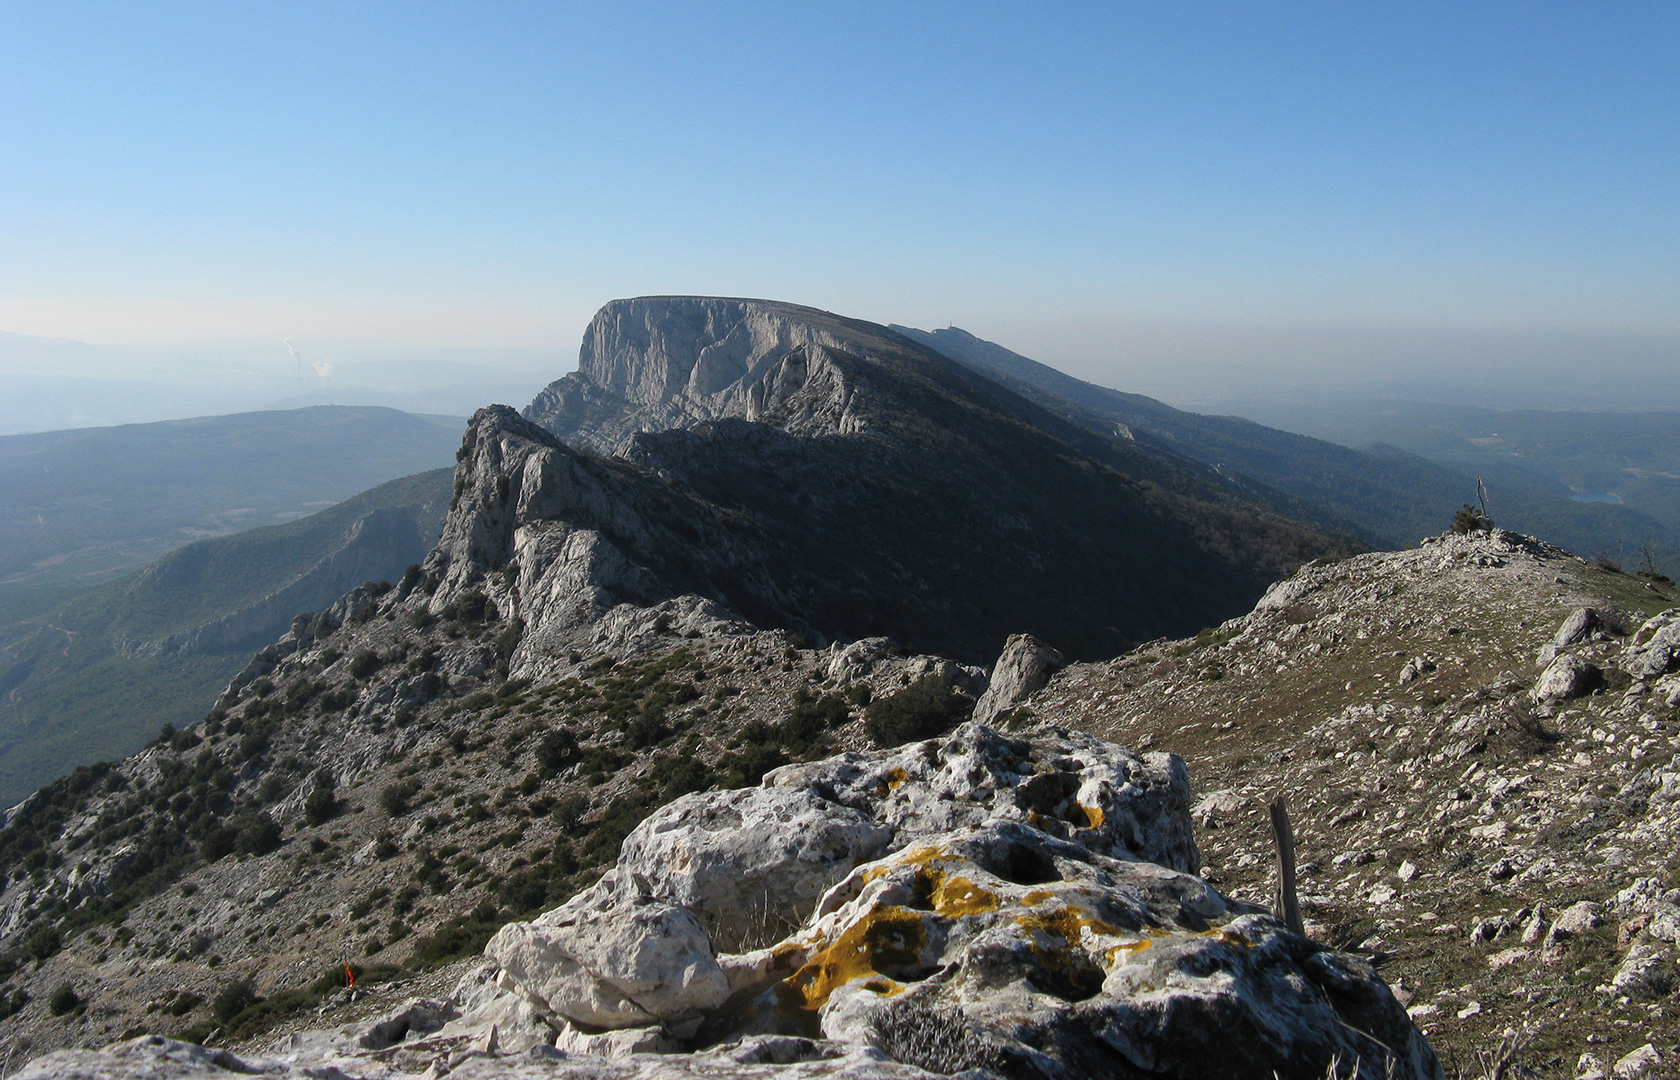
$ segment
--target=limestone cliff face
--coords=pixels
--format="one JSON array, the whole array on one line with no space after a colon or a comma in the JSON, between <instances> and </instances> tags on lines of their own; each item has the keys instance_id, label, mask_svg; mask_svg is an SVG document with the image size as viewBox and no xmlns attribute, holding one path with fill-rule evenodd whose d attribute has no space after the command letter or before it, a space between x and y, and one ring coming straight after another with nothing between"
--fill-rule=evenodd
<instances>
[{"instance_id":1,"label":"limestone cliff face","mask_svg":"<svg viewBox=\"0 0 1680 1080\"><path fill-rule=\"evenodd\" d=\"M569 479L565 501L549 495L553 465L508 464L470 437L466 503L484 518L452 525L452 542L477 561L448 570L452 584L516 558L505 515L517 517L533 556L520 561L519 587L528 606L531 567L566 549L572 579L584 560L604 560L596 577L620 573L603 539L665 584L651 593L690 590L762 626L791 629L814 641L889 636L974 663L991 660L1011 632L1028 631L1073 657L1096 657L1162 633L1189 632L1247 609L1268 581L1305 560L1339 549L1336 541L1244 500L1194 469L1121 439L1094 435L887 328L788 303L696 297L652 297L612 302L596 316L583 342L579 370L546 388L523 414L532 425L559 437L542 455L558 463L559 443L640 466L640 475L573 456L562 472L617 477L608 495ZM629 497L640 509L612 529L591 523L587 539L576 535L570 505L590 521L611 519L604 501ZM678 540L675 546L633 542L657 522ZM500 537L493 552L467 540L484 529Z\"/></svg>"},{"instance_id":2,"label":"limestone cliff face","mask_svg":"<svg viewBox=\"0 0 1680 1080\"><path fill-rule=\"evenodd\" d=\"M584 336L578 372L554 382L537 397L525 414L569 441L608 453L632 433L668 430L725 418L772 422L788 430L810 435L857 431L867 422L863 413L853 410L859 336L874 336L878 329L813 309L767 301L694 297L646 297L609 303L594 318Z\"/></svg>"},{"instance_id":3,"label":"limestone cliff face","mask_svg":"<svg viewBox=\"0 0 1680 1080\"><path fill-rule=\"evenodd\" d=\"M515 658L514 671L526 676L551 669L553 656L564 648L624 630L624 621L671 619L673 601L685 618L713 624L732 617L713 601L734 597L778 625L804 626L781 586L763 570L767 538L750 525L622 460L580 453L506 407L492 407L476 413L466 433L457 471L455 497L440 541L424 565L429 578L439 583L428 604L439 612L475 591L524 624L525 634Z\"/></svg>"}]
</instances>

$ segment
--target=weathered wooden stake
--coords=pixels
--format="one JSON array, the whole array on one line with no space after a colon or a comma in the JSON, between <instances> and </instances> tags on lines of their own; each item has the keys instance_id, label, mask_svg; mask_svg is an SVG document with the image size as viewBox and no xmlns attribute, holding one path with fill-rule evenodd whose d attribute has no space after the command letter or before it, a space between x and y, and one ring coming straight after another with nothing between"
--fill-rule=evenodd
<instances>
[{"instance_id":1,"label":"weathered wooden stake","mask_svg":"<svg viewBox=\"0 0 1680 1080\"><path fill-rule=\"evenodd\" d=\"M1278 857L1279 881L1274 913L1294 933L1305 935L1296 889L1296 863L1293 833L1284 798L1280 796L1270 804L1270 815Z\"/></svg>"}]
</instances>

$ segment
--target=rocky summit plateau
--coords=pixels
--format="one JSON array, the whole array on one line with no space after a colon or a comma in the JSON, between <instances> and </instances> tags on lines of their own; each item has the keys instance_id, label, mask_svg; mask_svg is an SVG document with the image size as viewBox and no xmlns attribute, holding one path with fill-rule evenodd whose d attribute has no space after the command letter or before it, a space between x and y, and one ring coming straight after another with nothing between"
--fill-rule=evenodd
<instances>
[{"instance_id":1,"label":"rocky summit plateau","mask_svg":"<svg viewBox=\"0 0 1680 1080\"><path fill-rule=\"evenodd\" d=\"M1374 552L1281 515L1252 485L1139 442L1084 429L887 329L783 303L667 296L611 303L590 326L579 366L525 410L482 409L465 431L440 541L397 581L363 584L255 654L204 719L121 761L81 768L8 811L0 838L0 1074L34 1077L923 1077L1659 1077L1678 1061L1680 595L1665 578L1628 574L1475 519L1403 551ZM1284 903L1269 807L1281 796L1292 818L1299 923Z\"/></svg>"}]
</instances>

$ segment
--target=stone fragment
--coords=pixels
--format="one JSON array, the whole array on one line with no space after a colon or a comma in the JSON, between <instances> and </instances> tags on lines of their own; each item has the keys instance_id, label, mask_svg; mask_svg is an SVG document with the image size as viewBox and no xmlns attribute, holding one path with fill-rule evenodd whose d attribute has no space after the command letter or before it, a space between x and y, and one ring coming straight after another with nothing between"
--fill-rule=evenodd
<instances>
[{"instance_id":1,"label":"stone fragment","mask_svg":"<svg viewBox=\"0 0 1680 1080\"><path fill-rule=\"evenodd\" d=\"M1613 994L1639 1001L1658 1000L1674 989L1676 984L1676 970L1674 954L1670 949L1651 942L1640 942L1631 947L1609 984Z\"/></svg>"},{"instance_id":2,"label":"stone fragment","mask_svg":"<svg viewBox=\"0 0 1680 1080\"><path fill-rule=\"evenodd\" d=\"M1600 625L1599 614L1589 606L1576 609L1565 619L1552 639L1552 644L1560 649L1574 645L1588 638L1594 629Z\"/></svg>"},{"instance_id":3,"label":"stone fragment","mask_svg":"<svg viewBox=\"0 0 1680 1080\"><path fill-rule=\"evenodd\" d=\"M1560 912L1554 923L1554 933L1561 935L1579 935L1602 925L1601 905L1591 901L1579 901Z\"/></svg>"},{"instance_id":4,"label":"stone fragment","mask_svg":"<svg viewBox=\"0 0 1680 1080\"><path fill-rule=\"evenodd\" d=\"M381 1049L414 1037L435 1032L461 1014L451 1003L427 999L413 998L370 1026L358 1040L361 1046L368 1049Z\"/></svg>"},{"instance_id":5,"label":"stone fragment","mask_svg":"<svg viewBox=\"0 0 1680 1080\"><path fill-rule=\"evenodd\" d=\"M1608 1074L1603 1061L1593 1054L1589 1052L1580 1055L1576 1067L1576 1080L1608 1080Z\"/></svg>"},{"instance_id":6,"label":"stone fragment","mask_svg":"<svg viewBox=\"0 0 1680 1080\"><path fill-rule=\"evenodd\" d=\"M1635 633L1623 650L1621 666L1636 679L1655 678L1680 666L1680 609L1670 609L1649 618Z\"/></svg>"},{"instance_id":7,"label":"stone fragment","mask_svg":"<svg viewBox=\"0 0 1680 1080\"><path fill-rule=\"evenodd\" d=\"M554 1048L569 1054L584 1054L610 1058L620 1058L639 1053L670 1053L680 1049L680 1045L667 1034L663 1027L657 1026L629 1028L587 1033L567 1023L555 1039Z\"/></svg>"},{"instance_id":8,"label":"stone fragment","mask_svg":"<svg viewBox=\"0 0 1680 1080\"><path fill-rule=\"evenodd\" d=\"M1612 1076L1617 1080L1645 1080L1659 1075L1663 1060L1662 1056L1653 1044L1647 1043L1617 1060L1612 1070Z\"/></svg>"},{"instance_id":9,"label":"stone fragment","mask_svg":"<svg viewBox=\"0 0 1680 1080\"><path fill-rule=\"evenodd\" d=\"M1233 789L1223 789L1218 791L1206 792L1199 797L1192 809L1192 816L1200 827L1212 829L1233 821L1250 800Z\"/></svg>"},{"instance_id":10,"label":"stone fragment","mask_svg":"<svg viewBox=\"0 0 1680 1080\"><path fill-rule=\"evenodd\" d=\"M827 668L828 677L839 685L845 685L867 676L881 659L898 655L899 647L888 637L872 637L857 640L843 645L836 644Z\"/></svg>"}]
</instances>

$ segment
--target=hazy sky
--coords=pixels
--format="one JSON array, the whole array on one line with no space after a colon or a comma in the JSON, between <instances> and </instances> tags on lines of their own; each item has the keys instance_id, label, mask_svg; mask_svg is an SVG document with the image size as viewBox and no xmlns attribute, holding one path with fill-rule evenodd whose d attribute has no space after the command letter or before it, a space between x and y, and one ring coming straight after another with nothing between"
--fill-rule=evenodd
<instances>
[{"instance_id":1,"label":"hazy sky","mask_svg":"<svg viewBox=\"0 0 1680 1080\"><path fill-rule=\"evenodd\" d=\"M0 5L0 330L108 343L307 340L372 344L573 348L589 314L610 297L669 292L772 296L884 321L962 326L1043 358L1102 357L1117 328L1148 326L1164 349L1205 339L1280 342L1308 333L1405 334L1629 335L1661 353L1680 325L1680 3L1172 3L313 4L289 3Z\"/></svg>"}]
</instances>

